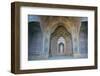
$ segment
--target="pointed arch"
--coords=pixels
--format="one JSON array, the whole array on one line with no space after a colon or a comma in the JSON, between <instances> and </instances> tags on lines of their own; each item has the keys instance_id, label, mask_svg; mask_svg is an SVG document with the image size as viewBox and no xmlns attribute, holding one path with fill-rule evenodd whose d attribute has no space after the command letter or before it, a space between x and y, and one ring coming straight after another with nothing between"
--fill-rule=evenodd
<instances>
[{"instance_id":1,"label":"pointed arch","mask_svg":"<svg viewBox=\"0 0 100 76\"><path fill-rule=\"evenodd\" d=\"M58 26L54 31L51 35L50 38L51 42L50 40L50 52L49 50L50 56L53 56L66 55L64 56L68 55L72 55L72 44L71 35L63 25L59 25L61 26L58 25ZM64 43L63 47L64 45L64 52L62 53L60 53L58 49L59 49L59 44L57 43L60 37L63 37L65 41L64 41L63 45Z\"/></svg>"},{"instance_id":2,"label":"pointed arch","mask_svg":"<svg viewBox=\"0 0 100 76\"><path fill-rule=\"evenodd\" d=\"M29 55L28 60L33 60L36 59L34 60L39 59L41 58L39 56L41 55L43 46L43 35L40 25L40 23L38 22L32 21L34 22L29 22L28 25L28 57Z\"/></svg>"}]
</instances>

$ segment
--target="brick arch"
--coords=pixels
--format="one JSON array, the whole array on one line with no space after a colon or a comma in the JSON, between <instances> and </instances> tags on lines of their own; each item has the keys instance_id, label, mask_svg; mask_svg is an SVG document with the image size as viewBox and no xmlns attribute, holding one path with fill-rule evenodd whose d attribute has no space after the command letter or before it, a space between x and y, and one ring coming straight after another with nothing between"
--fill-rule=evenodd
<instances>
[{"instance_id":1,"label":"brick arch","mask_svg":"<svg viewBox=\"0 0 100 76\"><path fill-rule=\"evenodd\" d=\"M56 21L50 28L51 31L50 32L51 35L57 28L61 26L65 28L63 29L66 29L70 34L71 32L69 28L67 23L65 24L64 22L60 22ZM67 24L67 25L66 26L66 24Z\"/></svg>"},{"instance_id":2,"label":"brick arch","mask_svg":"<svg viewBox=\"0 0 100 76\"><path fill-rule=\"evenodd\" d=\"M53 31L55 32L51 33L50 38L50 46L49 55L52 56L58 56L62 54L59 54L58 49L57 51L58 46L57 41L59 38L59 37L63 37L65 39L65 43L64 47L65 45L64 54L62 55L67 56L72 55L72 40L71 35L63 25L58 25L58 27Z\"/></svg>"}]
</instances>

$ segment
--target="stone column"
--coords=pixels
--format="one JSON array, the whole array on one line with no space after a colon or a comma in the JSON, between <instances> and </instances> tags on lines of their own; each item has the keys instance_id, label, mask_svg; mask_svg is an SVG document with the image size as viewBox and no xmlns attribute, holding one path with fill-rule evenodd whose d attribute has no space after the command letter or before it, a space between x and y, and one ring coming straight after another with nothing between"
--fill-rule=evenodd
<instances>
[{"instance_id":1,"label":"stone column","mask_svg":"<svg viewBox=\"0 0 100 76\"><path fill-rule=\"evenodd\" d=\"M79 47L79 35L74 33L72 36L73 48L73 56L75 57L79 57L80 56Z\"/></svg>"},{"instance_id":2,"label":"stone column","mask_svg":"<svg viewBox=\"0 0 100 76\"><path fill-rule=\"evenodd\" d=\"M43 42L43 53L44 59L48 59L49 53L50 40L50 34L47 32L44 33Z\"/></svg>"},{"instance_id":3,"label":"stone column","mask_svg":"<svg viewBox=\"0 0 100 76\"><path fill-rule=\"evenodd\" d=\"M72 37L73 49L73 56L76 57L80 57L79 42L79 35L81 23L80 18L73 18L72 23L71 31Z\"/></svg>"}]
</instances>

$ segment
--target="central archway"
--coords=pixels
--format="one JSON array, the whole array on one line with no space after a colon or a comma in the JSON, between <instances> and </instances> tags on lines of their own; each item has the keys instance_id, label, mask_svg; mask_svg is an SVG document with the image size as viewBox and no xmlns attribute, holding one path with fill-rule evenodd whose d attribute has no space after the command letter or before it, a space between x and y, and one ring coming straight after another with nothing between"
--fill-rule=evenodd
<instances>
[{"instance_id":1,"label":"central archway","mask_svg":"<svg viewBox=\"0 0 100 76\"><path fill-rule=\"evenodd\" d=\"M65 41L64 37L59 37L57 41L57 49L60 55L64 55L65 45Z\"/></svg>"},{"instance_id":2,"label":"central archway","mask_svg":"<svg viewBox=\"0 0 100 76\"><path fill-rule=\"evenodd\" d=\"M51 35L50 38L50 45L49 56L71 56L72 54L72 40L71 35L63 25L61 25L57 27Z\"/></svg>"}]
</instances>

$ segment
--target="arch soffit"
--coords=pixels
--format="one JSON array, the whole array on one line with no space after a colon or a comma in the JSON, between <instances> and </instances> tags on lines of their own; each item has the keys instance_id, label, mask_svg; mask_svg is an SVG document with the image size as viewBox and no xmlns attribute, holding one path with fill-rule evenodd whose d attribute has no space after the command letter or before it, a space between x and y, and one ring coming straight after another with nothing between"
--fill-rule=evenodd
<instances>
[{"instance_id":1,"label":"arch soffit","mask_svg":"<svg viewBox=\"0 0 100 76\"><path fill-rule=\"evenodd\" d=\"M59 21L56 22L50 27L51 31L50 29L50 34L51 34L59 27L61 26L65 29L61 31L63 32L64 30L70 33L71 35L71 31L69 27L68 26L70 25L63 23L65 22L57 22Z\"/></svg>"},{"instance_id":2,"label":"arch soffit","mask_svg":"<svg viewBox=\"0 0 100 76\"><path fill-rule=\"evenodd\" d=\"M57 39L62 36L63 37L66 39L66 37L71 37L71 33L69 33L65 27L60 25L58 26L57 27L54 31L55 32L51 33L52 38L53 37L56 37Z\"/></svg>"},{"instance_id":3,"label":"arch soffit","mask_svg":"<svg viewBox=\"0 0 100 76\"><path fill-rule=\"evenodd\" d=\"M62 24L62 26L64 26L68 31L68 32L72 34L73 31L75 31L75 26L78 27L80 26L76 26L77 22L80 22L78 17L78 19L76 18L74 18L78 21L73 20L73 18L69 18L68 16L68 18L62 17L56 17L58 18L54 17L44 17L41 19L42 31L50 33L50 34L54 32L54 30L60 25L58 24Z\"/></svg>"}]
</instances>

